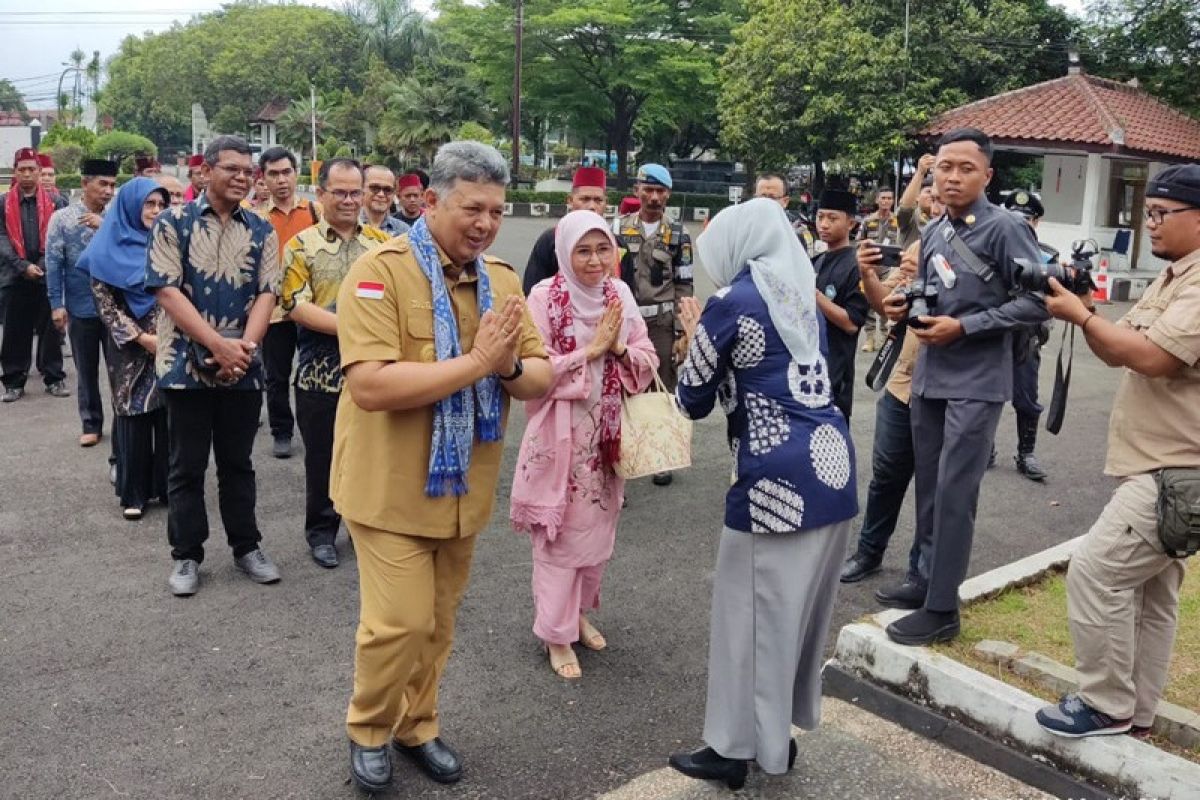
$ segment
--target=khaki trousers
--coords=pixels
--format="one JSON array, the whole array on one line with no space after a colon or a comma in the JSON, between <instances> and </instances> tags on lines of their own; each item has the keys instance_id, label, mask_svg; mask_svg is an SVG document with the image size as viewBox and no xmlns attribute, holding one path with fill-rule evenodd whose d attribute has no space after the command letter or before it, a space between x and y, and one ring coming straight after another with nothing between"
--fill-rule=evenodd
<instances>
[{"instance_id":1,"label":"khaki trousers","mask_svg":"<svg viewBox=\"0 0 1200 800\"><path fill-rule=\"evenodd\" d=\"M1157 488L1152 474L1124 478L1101 514L1072 557L1067 576L1068 616L1080 680L1080 694L1085 703L1117 719L1133 718L1133 725L1150 726L1166 682L1177 622L1179 589L1185 575L1184 561L1166 556L1157 538L1155 509Z\"/></svg>"},{"instance_id":2,"label":"khaki trousers","mask_svg":"<svg viewBox=\"0 0 1200 800\"><path fill-rule=\"evenodd\" d=\"M420 745L438 736L438 686L451 650L457 609L469 576L476 537L437 539L409 536L373 528L346 520L357 556L360 588L360 621L357 629L353 694L347 714L347 733L354 742L367 747L383 746L392 738L407 746Z\"/></svg>"}]
</instances>

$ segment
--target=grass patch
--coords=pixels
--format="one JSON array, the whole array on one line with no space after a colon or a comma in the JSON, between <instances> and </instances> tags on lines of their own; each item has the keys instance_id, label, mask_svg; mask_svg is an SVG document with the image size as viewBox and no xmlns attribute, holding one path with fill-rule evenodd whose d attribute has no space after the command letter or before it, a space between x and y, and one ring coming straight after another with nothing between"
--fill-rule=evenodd
<instances>
[{"instance_id":1,"label":"grass patch","mask_svg":"<svg viewBox=\"0 0 1200 800\"><path fill-rule=\"evenodd\" d=\"M974 646L983 640L1005 641L1017 645L1024 651L1037 651L1067 666L1074 666L1074 652L1067 621L1065 573L1056 573L1033 585L1009 590L987 601L966 606L962 612L962 633L955 641L935 647L938 651L1002 681L1049 701L1057 700L1049 690L1006 669L978 658L974 652ZM1190 563L1181 591L1177 634L1164 699L1170 702L1200 713L1200 570ZM1187 751L1160 742L1168 750L1200 762L1200 747Z\"/></svg>"}]
</instances>

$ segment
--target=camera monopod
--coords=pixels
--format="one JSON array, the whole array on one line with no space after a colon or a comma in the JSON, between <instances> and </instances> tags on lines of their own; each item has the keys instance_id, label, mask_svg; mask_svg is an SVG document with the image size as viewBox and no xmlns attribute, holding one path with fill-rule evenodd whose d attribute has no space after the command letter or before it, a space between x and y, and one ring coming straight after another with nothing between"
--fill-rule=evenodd
<instances>
[{"instance_id":1,"label":"camera monopod","mask_svg":"<svg viewBox=\"0 0 1200 800\"><path fill-rule=\"evenodd\" d=\"M874 391L878 391L885 387L889 379L901 351L907 327L906 321L902 320L895 323L888 332L883 344L879 349L866 376L866 384Z\"/></svg>"}]
</instances>

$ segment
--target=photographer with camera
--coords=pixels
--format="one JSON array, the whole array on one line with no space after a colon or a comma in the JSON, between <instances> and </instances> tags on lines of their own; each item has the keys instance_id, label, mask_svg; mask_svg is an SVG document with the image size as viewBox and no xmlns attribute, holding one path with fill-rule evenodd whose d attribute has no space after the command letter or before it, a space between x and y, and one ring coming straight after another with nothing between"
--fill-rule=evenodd
<instances>
[{"instance_id":1,"label":"photographer with camera","mask_svg":"<svg viewBox=\"0 0 1200 800\"><path fill-rule=\"evenodd\" d=\"M876 594L888 606L915 610L886 628L890 639L902 644L922 645L954 638L959 633L958 588L966 574L972 543L978 495L1003 403L1010 399L1012 390L1012 330L1018 326L1036 324L1047 318L1042 298L1038 292L1017 292L1018 257L1036 264L1041 256L1029 225L987 201L984 191L992 176L990 139L981 131L964 127L945 134L939 143L934 168L935 186L948 213L922 233L919 274L907 293L891 295L884 306L892 321L904 319L921 344L913 377L911 417L915 462L918 542L921 550L921 579Z\"/></svg>"},{"instance_id":2,"label":"photographer with camera","mask_svg":"<svg viewBox=\"0 0 1200 800\"><path fill-rule=\"evenodd\" d=\"M1109 366L1124 368L1110 416L1108 453L1104 473L1119 480L1111 499L1072 556L1067 576L1068 616L1080 681L1079 691L1037 712L1037 722L1051 733L1069 737L1149 732L1166 681L1178 614L1178 593L1185 574L1183 558L1200 550L1200 523L1191 511L1200 506L1200 165L1170 166L1149 181L1145 195L1146 222L1153 255L1171 262L1122 319L1113 324L1094 313L1088 302L1050 279L1046 305L1053 316L1080 327L1092 351Z\"/></svg>"}]
</instances>

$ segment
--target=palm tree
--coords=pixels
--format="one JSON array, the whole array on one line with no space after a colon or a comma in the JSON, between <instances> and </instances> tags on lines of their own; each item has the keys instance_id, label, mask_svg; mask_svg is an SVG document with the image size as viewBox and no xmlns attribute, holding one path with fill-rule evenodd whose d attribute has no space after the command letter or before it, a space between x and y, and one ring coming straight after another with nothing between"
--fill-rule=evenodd
<instances>
[{"instance_id":1,"label":"palm tree","mask_svg":"<svg viewBox=\"0 0 1200 800\"><path fill-rule=\"evenodd\" d=\"M427 56L432 45L432 34L424 15L412 7L411 0L346 0L343 7L345 12L361 31L367 53L377 55L391 68L403 73L409 72L418 61Z\"/></svg>"},{"instance_id":2,"label":"palm tree","mask_svg":"<svg viewBox=\"0 0 1200 800\"><path fill-rule=\"evenodd\" d=\"M418 152L428 164L438 146L453 139L464 122L479 119L482 103L475 89L461 81L437 81L421 82L412 76L390 86L387 110L381 119L376 141L380 147L397 155Z\"/></svg>"},{"instance_id":3,"label":"palm tree","mask_svg":"<svg viewBox=\"0 0 1200 800\"><path fill-rule=\"evenodd\" d=\"M286 110L276 122L279 139L281 143L297 152L301 153L311 150L311 133L313 114L313 109L308 98L292 100ZM339 108L335 99L327 95L318 95L316 99L315 118L318 143L331 136L340 138L346 133L333 123L339 115ZM313 152L312 157L317 157Z\"/></svg>"}]
</instances>

